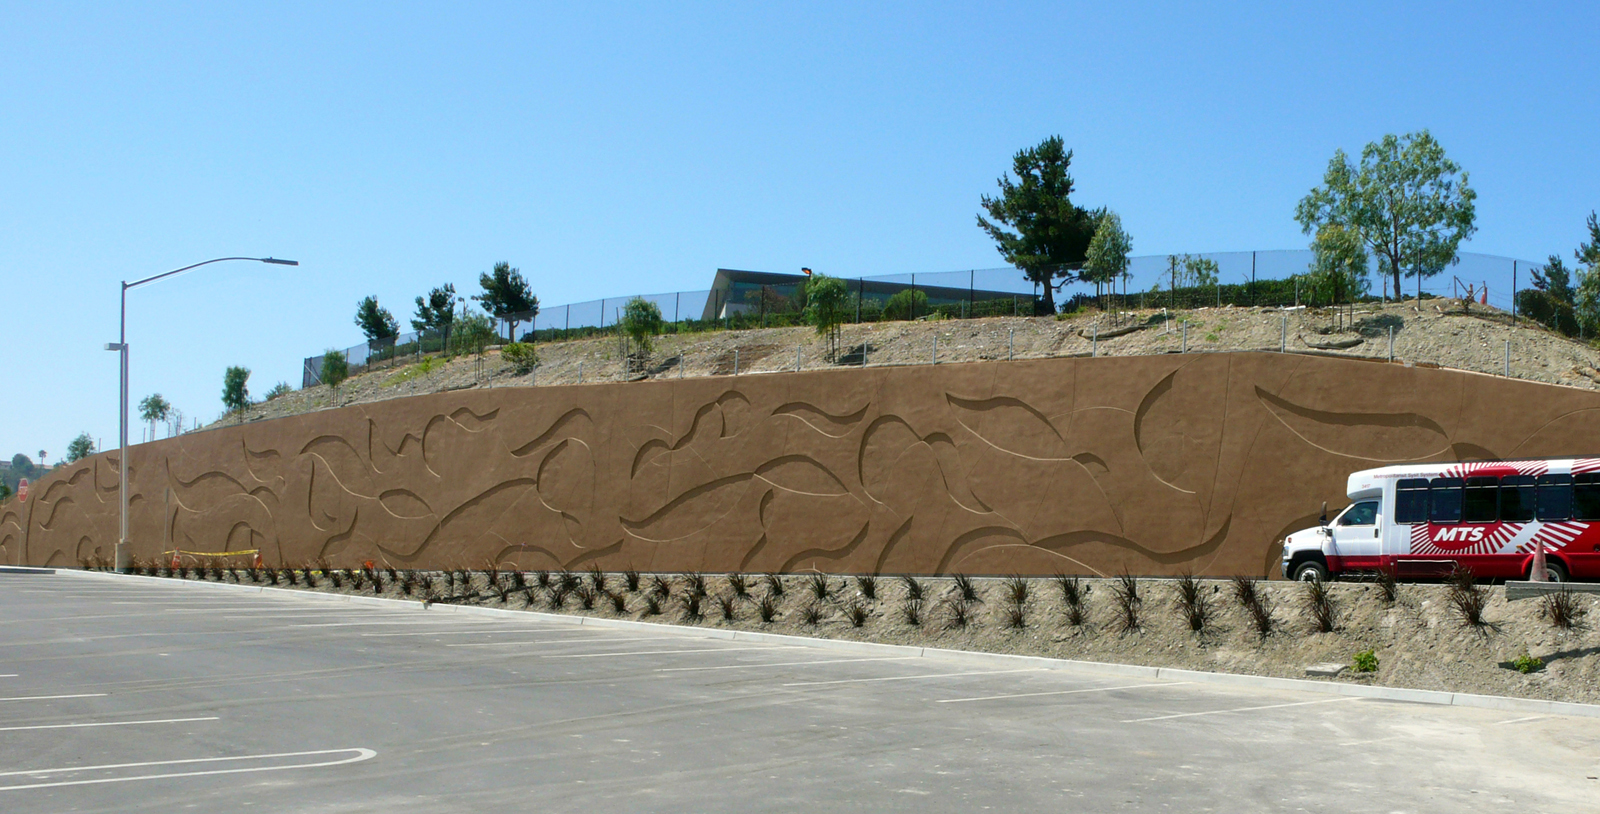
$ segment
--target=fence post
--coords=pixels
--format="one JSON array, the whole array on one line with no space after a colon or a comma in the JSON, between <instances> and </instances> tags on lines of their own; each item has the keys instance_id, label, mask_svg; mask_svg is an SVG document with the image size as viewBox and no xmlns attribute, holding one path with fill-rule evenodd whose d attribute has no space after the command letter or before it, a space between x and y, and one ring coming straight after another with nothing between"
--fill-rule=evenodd
<instances>
[{"instance_id":1,"label":"fence post","mask_svg":"<svg viewBox=\"0 0 1600 814\"><path fill-rule=\"evenodd\" d=\"M796 372L800 372L801 368L801 346L797 344L796 355Z\"/></svg>"},{"instance_id":2,"label":"fence post","mask_svg":"<svg viewBox=\"0 0 1600 814\"><path fill-rule=\"evenodd\" d=\"M934 334L932 346L932 352L931 363L936 366L938 362L937 354L938 352L938 336Z\"/></svg>"},{"instance_id":3,"label":"fence post","mask_svg":"<svg viewBox=\"0 0 1600 814\"><path fill-rule=\"evenodd\" d=\"M1008 339L1008 361L1014 361L1014 327L1009 330Z\"/></svg>"},{"instance_id":4,"label":"fence post","mask_svg":"<svg viewBox=\"0 0 1600 814\"><path fill-rule=\"evenodd\" d=\"M1391 363L1394 361L1394 351L1393 347L1394 341L1394 328L1392 324L1388 328L1388 359Z\"/></svg>"},{"instance_id":5,"label":"fence post","mask_svg":"<svg viewBox=\"0 0 1600 814\"><path fill-rule=\"evenodd\" d=\"M1286 352L1287 318L1287 314L1285 313L1281 315L1282 319L1280 338L1280 353Z\"/></svg>"},{"instance_id":6,"label":"fence post","mask_svg":"<svg viewBox=\"0 0 1600 814\"><path fill-rule=\"evenodd\" d=\"M1516 302L1517 286L1517 261L1513 260L1513 279L1511 303L1511 320L1514 326L1517 319L1517 306Z\"/></svg>"},{"instance_id":7,"label":"fence post","mask_svg":"<svg viewBox=\"0 0 1600 814\"><path fill-rule=\"evenodd\" d=\"M968 318L974 316L975 300L975 270L969 270L969 299L967 311Z\"/></svg>"},{"instance_id":8,"label":"fence post","mask_svg":"<svg viewBox=\"0 0 1600 814\"><path fill-rule=\"evenodd\" d=\"M1506 378L1510 378L1510 344L1509 340L1505 340L1504 361L1504 374Z\"/></svg>"},{"instance_id":9,"label":"fence post","mask_svg":"<svg viewBox=\"0 0 1600 814\"><path fill-rule=\"evenodd\" d=\"M858 278L858 293L855 323L861 324L861 314L862 302L864 298L864 278Z\"/></svg>"},{"instance_id":10,"label":"fence post","mask_svg":"<svg viewBox=\"0 0 1600 814\"><path fill-rule=\"evenodd\" d=\"M1186 353L1188 344L1188 324L1186 321L1182 323L1182 353Z\"/></svg>"},{"instance_id":11,"label":"fence post","mask_svg":"<svg viewBox=\"0 0 1600 814\"><path fill-rule=\"evenodd\" d=\"M734 352L734 375L739 375L739 350L736 348Z\"/></svg>"},{"instance_id":12,"label":"fence post","mask_svg":"<svg viewBox=\"0 0 1600 814\"><path fill-rule=\"evenodd\" d=\"M1092 358L1097 357L1098 337L1098 321L1092 325L1092 347L1091 354Z\"/></svg>"}]
</instances>

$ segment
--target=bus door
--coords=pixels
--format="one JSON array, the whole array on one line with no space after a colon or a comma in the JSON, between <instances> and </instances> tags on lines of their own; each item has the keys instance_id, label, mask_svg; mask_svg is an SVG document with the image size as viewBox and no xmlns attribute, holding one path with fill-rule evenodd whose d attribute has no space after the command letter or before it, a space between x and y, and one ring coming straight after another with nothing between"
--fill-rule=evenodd
<instances>
[{"instance_id":1,"label":"bus door","mask_svg":"<svg viewBox=\"0 0 1600 814\"><path fill-rule=\"evenodd\" d=\"M1379 568L1382 551L1382 520L1379 499L1360 500L1350 506L1335 519L1332 525L1335 550L1340 559L1339 570L1367 570Z\"/></svg>"}]
</instances>

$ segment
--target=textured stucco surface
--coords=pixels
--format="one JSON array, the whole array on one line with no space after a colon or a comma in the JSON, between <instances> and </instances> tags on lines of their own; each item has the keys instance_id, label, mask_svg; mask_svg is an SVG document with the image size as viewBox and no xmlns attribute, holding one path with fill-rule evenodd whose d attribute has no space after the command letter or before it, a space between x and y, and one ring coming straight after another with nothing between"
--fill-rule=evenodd
<instances>
[{"instance_id":1,"label":"textured stucco surface","mask_svg":"<svg viewBox=\"0 0 1600 814\"><path fill-rule=\"evenodd\" d=\"M931 573L1268 574L1284 533L1313 522L1323 500L1340 507L1350 471L1396 462L1598 453L1600 394L1462 372L1312 356L1239 353L959 364L446 393L386 401L186 435L132 448L131 554L146 559L173 548L197 554L258 550L268 563L375 561L401 567L479 567L491 559L514 566L658 570ZM117 454L113 450L61 470L35 486L32 500L0 509L0 562L66 566L111 552L117 525Z\"/></svg>"}]
</instances>

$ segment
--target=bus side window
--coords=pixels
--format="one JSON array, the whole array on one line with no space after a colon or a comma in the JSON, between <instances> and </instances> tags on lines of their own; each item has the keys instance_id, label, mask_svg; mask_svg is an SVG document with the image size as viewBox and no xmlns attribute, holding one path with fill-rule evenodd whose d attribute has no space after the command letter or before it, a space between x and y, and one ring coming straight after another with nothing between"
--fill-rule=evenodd
<instances>
[{"instance_id":1,"label":"bus side window","mask_svg":"<svg viewBox=\"0 0 1600 814\"><path fill-rule=\"evenodd\" d=\"M1463 516L1464 523L1485 523L1497 521L1500 503L1498 499L1499 479L1495 477L1469 477L1465 481L1465 492Z\"/></svg>"},{"instance_id":2,"label":"bus side window","mask_svg":"<svg viewBox=\"0 0 1600 814\"><path fill-rule=\"evenodd\" d=\"M1535 477L1527 475L1514 475L1501 478L1500 501L1500 521L1524 523L1535 519Z\"/></svg>"},{"instance_id":3,"label":"bus side window","mask_svg":"<svg viewBox=\"0 0 1600 814\"><path fill-rule=\"evenodd\" d=\"M1600 520L1600 473L1585 473L1574 475L1573 519L1582 520Z\"/></svg>"},{"instance_id":4,"label":"bus side window","mask_svg":"<svg viewBox=\"0 0 1600 814\"><path fill-rule=\"evenodd\" d=\"M1463 482L1461 478L1433 478L1430 484L1430 521L1436 523L1455 523L1461 521L1463 504Z\"/></svg>"},{"instance_id":5,"label":"bus side window","mask_svg":"<svg viewBox=\"0 0 1600 814\"><path fill-rule=\"evenodd\" d=\"M1568 474L1548 474L1537 477L1537 516L1540 521L1570 519L1573 499L1573 477Z\"/></svg>"},{"instance_id":6,"label":"bus side window","mask_svg":"<svg viewBox=\"0 0 1600 814\"><path fill-rule=\"evenodd\" d=\"M1428 483L1426 479L1403 479L1398 481L1396 488L1396 499L1394 511L1394 519L1396 523L1409 524L1426 522L1428 517Z\"/></svg>"}]
</instances>

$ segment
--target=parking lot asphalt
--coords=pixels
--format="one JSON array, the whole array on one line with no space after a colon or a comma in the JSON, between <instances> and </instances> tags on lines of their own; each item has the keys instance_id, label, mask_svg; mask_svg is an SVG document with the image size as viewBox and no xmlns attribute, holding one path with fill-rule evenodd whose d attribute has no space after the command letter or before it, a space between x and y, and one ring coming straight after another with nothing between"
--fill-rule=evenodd
<instances>
[{"instance_id":1,"label":"parking lot asphalt","mask_svg":"<svg viewBox=\"0 0 1600 814\"><path fill-rule=\"evenodd\" d=\"M1024 666L988 666L953 658L844 654L799 645L715 640L686 629L612 630L557 622L338 605L281 594L239 594L178 583L59 575L0 575L0 810L12 812L107 811L762 811L1474 811L1510 805L1522 810L1600 811L1600 720L1411 704L1302 691L1249 689Z\"/></svg>"}]
</instances>

